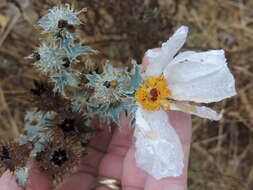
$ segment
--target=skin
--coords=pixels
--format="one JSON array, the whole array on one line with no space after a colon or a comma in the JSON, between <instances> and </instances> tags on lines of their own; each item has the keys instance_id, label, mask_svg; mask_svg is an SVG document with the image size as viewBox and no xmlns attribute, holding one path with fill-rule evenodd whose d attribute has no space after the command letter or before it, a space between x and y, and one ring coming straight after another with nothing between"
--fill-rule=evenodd
<instances>
[{"instance_id":1,"label":"skin","mask_svg":"<svg viewBox=\"0 0 253 190\"><path fill-rule=\"evenodd\" d=\"M135 156L135 152L133 130L128 127L128 119L123 116L120 126L116 128L113 132L109 132L108 127L103 125L103 131L92 140L91 145L88 149L89 154L81 159L75 173L60 184L56 189L59 190L67 190L71 189L80 190L111 190L104 186L96 186L96 176L102 176L117 179L121 181L122 187L123 190L152 190L156 189L161 190L185 190L187 187L187 175L190 146L192 130L191 129L191 117L187 114L176 111L170 111L168 114L172 124L180 138L183 148L185 158L184 163L185 165L183 175L175 178L167 178L160 180L156 180L141 169L136 167ZM26 190L52 190L52 184L50 178L45 174L39 171L34 162L32 168L29 173L29 177ZM7 170L0 179L0 184L1 190L23 190L22 188L18 187L13 176ZM144 57L143 62L144 68L148 64L147 57Z\"/></svg>"}]
</instances>

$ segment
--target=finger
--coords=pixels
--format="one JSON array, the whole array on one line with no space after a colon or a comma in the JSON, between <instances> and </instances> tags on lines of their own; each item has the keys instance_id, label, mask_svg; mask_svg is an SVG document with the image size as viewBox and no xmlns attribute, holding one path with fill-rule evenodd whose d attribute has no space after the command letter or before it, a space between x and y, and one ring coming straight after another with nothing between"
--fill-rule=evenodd
<instances>
[{"instance_id":1,"label":"finger","mask_svg":"<svg viewBox=\"0 0 253 190\"><path fill-rule=\"evenodd\" d=\"M191 120L189 115L179 112L170 112L169 115L171 119L172 126L174 126L176 131L179 136L183 146L184 156L184 163L185 165L183 175L177 178L169 178L161 180L155 180L153 177L149 176L146 182L145 189L152 189L156 188L163 189L176 189L174 190L181 189L185 189L186 185L187 177L188 159L190 147L191 131ZM148 63L148 59L146 55L143 60L144 64L147 68ZM156 48L155 51L159 51L159 48Z\"/></svg>"},{"instance_id":2,"label":"finger","mask_svg":"<svg viewBox=\"0 0 253 190\"><path fill-rule=\"evenodd\" d=\"M107 126L102 126L102 131L95 136L94 137L91 141L91 144L88 146L87 151L88 154L83 156L80 161L80 163L73 175L65 180L64 181L58 188L58 190L67 190L71 189L80 190L88 190L92 189L95 185L95 181L98 174L98 169L99 165L107 150L112 135Z\"/></svg>"},{"instance_id":3,"label":"finger","mask_svg":"<svg viewBox=\"0 0 253 190\"><path fill-rule=\"evenodd\" d=\"M145 55L143 58L141 66L142 66L142 72L146 72L145 71L148 65L148 56ZM161 49L159 48L155 48L151 50L155 51L159 51Z\"/></svg>"},{"instance_id":4,"label":"finger","mask_svg":"<svg viewBox=\"0 0 253 190\"><path fill-rule=\"evenodd\" d=\"M22 190L22 188L17 185L15 177L14 177L10 171L6 171L0 178L0 189L3 190Z\"/></svg>"},{"instance_id":5,"label":"finger","mask_svg":"<svg viewBox=\"0 0 253 190\"><path fill-rule=\"evenodd\" d=\"M119 127L116 130L109 145L107 153L103 159L102 159L99 170L99 176L121 180L122 176L123 167L123 163L125 156L127 153L132 142L132 139L133 129L130 128L129 125L130 120L128 119L124 116L122 116L121 119L121 123ZM106 190L107 188L103 186L101 186L96 189L100 190Z\"/></svg>"},{"instance_id":6,"label":"finger","mask_svg":"<svg viewBox=\"0 0 253 190\"><path fill-rule=\"evenodd\" d=\"M143 189L144 186L146 181L147 175L148 174L141 169L136 166L135 153L135 148L133 144L126 155L123 166L122 183L123 189L128 190L139 190ZM146 72L145 71L148 65L148 57L144 55L141 66L142 68L142 72ZM160 49L158 48L157 49L153 49L157 51Z\"/></svg>"},{"instance_id":7,"label":"finger","mask_svg":"<svg viewBox=\"0 0 253 190\"><path fill-rule=\"evenodd\" d=\"M36 165L35 162L32 162L32 168L29 172L28 175L28 179L27 183L26 190L51 190L52 186L52 181L50 177L41 171L40 170Z\"/></svg>"},{"instance_id":8,"label":"finger","mask_svg":"<svg viewBox=\"0 0 253 190\"><path fill-rule=\"evenodd\" d=\"M122 179L122 185L124 190L143 190L143 188L144 188L147 176L147 173L143 170L137 167L136 165L135 154L135 150L134 145L132 145L127 154L124 161Z\"/></svg>"},{"instance_id":9,"label":"finger","mask_svg":"<svg viewBox=\"0 0 253 190\"><path fill-rule=\"evenodd\" d=\"M87 151L88 154L82 157L78 171L91 174L92 175L97 177L99 165L102 159L107 151L108 147L112 137L112 133L109 129L108 126L104 125L102 129L103 131L99 133L91 140L91 144L88 146Z\"/></svg>"},{"instance_id":10,"label":"finger","mask_svg":"<svg viewBox=\"0 0 253 190\"><path fill-rule=\"evenodd\" d=\"M191 120L190 116L181 112L170 111L169 116L171 120L171 124L175 129L180 138L183 147L184 157L184 163L185 167L184 168L183 175L179 177L175 178L169 178L161 180L155 180L153 177L149 176L146 182L145 186L145 190L157 189L157 188L161 189L165 189L182 190L186 188L187 176L188 160L190 147L191 135ZM142 65L144 65L144 70L148 65L148 57L144 56ZM152 50L158 51L161 49L159 48L155 49Z\"/></svg>"},{"instance_id":11,"label":"finger","mask_svg":"<svg viewBox=\"0 0 253 190\"><path fill-rule=\"evenodd\" d=\"M181 112L175 111L171 111L170 110L169 115L171 122L172 125L175 129L180 138L182 144L184 155L184 168L183 173L182 175L178 177L174 177L166 178L161 180L157 180L150 176L148 178L145 185L145 190L151 190L156 189L165 190L169 189L178 190L185 190L187 186L187 179L188 161L190 148L191 136L191 117L187 114Z\"/></svg>"},{"instance_id":12,"label":"finger","mask_svg":"<svg viewBox=\"0 0 253 190\"><path fill-rule=\"evenodd\" d=\"M86 173L82 173L78 172L79 173L75 173L68 178L64 180L64 182L55 189L60 190L68 190L72 189L77 190L90 190L94 188L95 180L94 176L92 176Z\"/></svg>"}]
</instances>

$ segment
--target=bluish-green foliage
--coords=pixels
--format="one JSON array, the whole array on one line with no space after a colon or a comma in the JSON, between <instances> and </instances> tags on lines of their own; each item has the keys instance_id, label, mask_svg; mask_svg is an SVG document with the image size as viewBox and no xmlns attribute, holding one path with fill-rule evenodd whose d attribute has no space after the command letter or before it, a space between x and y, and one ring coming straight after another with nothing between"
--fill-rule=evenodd
<instances>
[{"instance_id":1,"label":"bluish-green foliage","mask_svg":"<svg viewBox=\"0 0 253 190\"><path fill-rule=\"evenodd\" d=\"M47 33L50 40L47 40L47 42L42 42L37 51L36 51L40 57L34 64L37 68L49 77L54 84L55 91L60 92L63 96L67 96L65 88L68 86L74 88L78 88L79 72L75 69L71 67L74 64L78 63L78 57L83 56L95 52L92 48L82 45L74 40L78 35L74 32L69 32L67 27L59 27L59 22L62 21L66 22L67 25L72 25L74 26L82 24L78 17L79 14L84 11L84 9L75 13L74 9L68 4L64 6L55 7L49 11L48 15L39 20L39 26L42 27L43 31L42 33ZM34 55L32 55L27 58L34 59Z\"/></svg>"},{"instance_id":2,"label":"bluish-green foliage","mask_svg":"<svg viewBox=\"0 0 253 190\"><path fill-rule=\"evenodd\" d=\"M17 181L20 186L25 186L28 178L28 172L30 168L28 165L27 167L17 168L19 169L15 170L15 175L17 179Z\"/></svg>"},{"instance_id":3,"label":"bluish-green foliage","mask_svg":"<svg viewBox=\"0 0 253 190\"><path fill-rule=\"evenodd\" d=\"M46 42L42 42L34 54L28 57L34 61L33 65L43 74L49 78L45 83L47 85L35 85L37 89L32 89L32 93L38 100L35 105L39 107L40 111L28 111L25 118L24 136L20 137L20 144L28 144L32 143L33 148L29 156L33 158L45 149L46 144L54 142L55 137L58 135L64 135L64 141L66 141L65 136L62 131L68 132L71 131L71 140L75 139L78 143L72 146L77 146L80 151L84 150L85 146L78 146L87 140L98 131L96 127L92 128L91 123L94 115L98 115L102 120L111 121L120 124L120 114L123 113L132 118L131 125L134 126L135 122L134 115L137 108L137 104L135 100L135 92L143 82L141 75L141 67L132 61L132 68L130 72L127 67L115 67L108 63L103 67L103 72L99 74L95 71L96 65L88 55L96 53L96 51L89 47L81 44L78 42L78 35L74 30L76 26L82 24L78 16L83 10L77 12L69 5L61 6L55 7L49 11L48 15L39 20L39 26L44 30L41 32L48 35ZM29 166L16 170L16 175L20 184L24 185L27 177L27 173ZM51 136L50 127L61 128L61 132L54 130L55 133L60 133L55 136ZM76 125L83 127L77 132ZM65 146L65 142L61 142L61 146ZM44 104L46 109L42 110ZM64 114L61 119L60 114ZM79 132L83 132L82 136Z\"/></svg>"},{"instance_id":4,"label":"bluish-green foliage","mask_svg":"<svg viewBox=\"0 0 253 190\"><path fill-rule=\"evenodd\" d=\"M107 64L104 68L104 72L101 74L94 74L86 75L89 81L88 85L94 89L94 93L90 100L91 107L99 113L99 115L105 118L111 118L114 122L119 123L119 115L123 112L129 114L133 114L136 110L137 107L134 99L134 95L136 90L139 86L141 84L142 80L140 73L140 67L135 63L132 72L128 72L126 67L120 68L114 67L110 64Z\"/></svg>"},{"instance_id":5,"label":"bluish-green foliage","mask_svg":"<svg viewBox=\"0 0 253 190\"><path fill-rule=\"evenodd\" d=\"M52 119L52 118L57 114L53 112L49 112L45 113L33 111L30 111L26 113L25 120L25 124L24 129L26 133L26 141L25 143L22 139L21 143L23 144L29 142L33 142L34 144L33 151L32 149L31 156L33 157L39 152L40 152L44 149L44 145L46 141L47 142L51 140L49 136L43 129L45 129L47 121Z\"/></svg>"},{"instance_id":6,"label":"bluish-green foliage","mask_svg":"<svg viewBox=\"0 0 253 190\"><path fill-rule=\"evenodd\" d=\"M141 76L141 67L138 65L137 65L135 61L132 61L133 67L132 72L130 74L131 82L129 86L130 86L134 89L136 89L134 90L138 89L143 82L143 80Z\"/></svg>"},{"instance_id":7,"label":"bluish-green foliage","mask_svg":"<svg viewBox=\"0 0 253 190\"><path fill-rule=\"evenodd\" d=\"M67 86L71 87L78 88L78 78L77 80L78 73L76 72L72 69L67 69L60 72L55 73L50 77L52 81L53 81L55 86L54 89L56 92L60 92L63 96L66 96L65 91L65 87Z\"/></svg>"},{"instance_id":8,"label":"bluish-green foliage","mask_svg":"<svg viewBox=\"0 0 253 190\"><path fill-rule=\"evenodd\" d=\"M58 27L58 22L61 20L65 20L70 24L74 25L78 25L82 23L78 17L78 15L82 12L86 10L84 9L80 11L76 12L75 12L73 7L72 7L68 4L67 4L64 6L55 7L50 10L49 11L48 15L40 19L38 25L44 29L43 33L55 33L61 30Z\"/></svg>"},{"instance_id":9,"label":"bluish-green foliage","mask_svg":"<svg viewBox=\"0 0 253 190\"><path fill-rule=\"evenodd\" d=\"M133 63L133 69L129 73L126 67L114 67L110 64L105 65L104 70L102 74L89 74L85 76L90 82L86 85L93 89L94 93L90 95L85 94L83 90L78 88L83 85L80 82L80 73L71 66L78 63L78 57L96 52L91 48L74 42L78 34L69 32L65 27L59 27L59 21L65 21L65 24L77 25L82 24L78 17L78 16L82 11L75 12L73 8L68 5L64 6L56 7L49 11L48 15L39 20L39 25L44 29L43 33L48 33L51 41L42 44L37 50L41 58L34 63L43 73L47 74L50 79L54 84L54 88L55 92L59 92L67 98L66 87L70 87L74 89L75 92L79 91L79 93L72 96L72 106L73 110L84 110L87 106L92 113L97 113L103 117L109 118L118 123L120 113L123 112L130 114L135 112L136 106L134 98L134 94L136 90L142 82L142 79L140 73L140 67L135 63ZM93 62L89 59L87 59L83 66L89 71L93 69ZM116 87L107 87L112 83Z\"/></svg>"},{"instance_id":10,"label":"bluish-green foliage","mask_svg":"<svg viewBox=\"0 0 253 190\"><path fill-rule=\"evenodd\" d=\"M80 89L78 89L75 91L75 95L72 97L71 106L73 111L78 112L85 112L87 105L89 102L88 103L89 96L86 92Z\"/></svg>"},{"instance_id":11,"label":"bluish-green foliage","mask_svg":"<svg viewBox=\"0 0 253 190\"><path fill-rule=\"evenodd\" d=\"M63 66L64 62L63 60L66 56L66 54L64 50L60 48L54 43L46 44L47 43L42 43L38 49L38 52L40 56L40 60L36 61L34 64L36 67L44 73L49 75L54 73L62 71L64 68ZM32 55L29 57L32 58Z\"/></svg>"},{"instance_id":12,"label":"bluish-green foliage","mask_svg":"<svg viewBox=\"0 0 253 190\"><path fill-rule=\"evenodd\" d=\"M68 33L66 30L62 30L61 33L62 38L58 38L56 39L60 41L60 48L65 50L66 54L65 56L67 57L70 62L70 64L74 64L76 63L76 59L80 56L82 56L86 55L90 53L94 53L95 51L91 48L87 46L84 46L78 43L75 43L74 40L74 36L75 34Z\"/></svg>"}]
</instances>

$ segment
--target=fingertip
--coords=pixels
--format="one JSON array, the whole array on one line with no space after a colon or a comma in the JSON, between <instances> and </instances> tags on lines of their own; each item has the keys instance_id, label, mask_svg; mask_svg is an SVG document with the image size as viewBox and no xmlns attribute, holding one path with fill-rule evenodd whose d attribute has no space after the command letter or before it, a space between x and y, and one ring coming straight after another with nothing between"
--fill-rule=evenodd
<instances>
[{"instance_id":1,"label":"fingertip","mask_svg":"<svg viewBox=\"0 0 253 190\"><path fill-rule=\"evenodd\" d=\"M95 183L96 185L95 177L87 173L83 172L78 172L76 173L75 173L63 181L56 189L59 190L73 190L71 189L78 190L89 190L94 189Z\"/></svg>"},{"instance_id":2,"label":"fingertip","mask_svg":"<svg viewBox=\"0 0 253 190\"><path fill-rule=\"evenodd\" d=\"M135 157L135 145L131 146L124 160L123 169L122 180L122 184L125 189L130 189L130 187L135 187L135 189L143 189L146 179L148 175L145 171L137 167Z\"/></svg>"},{"instance_id":3,"label":"fingertip","mask_svg":"<svg viewBox=\"0 0 253 190\"><path fill-rule=\"evenodd\" d=\"M152 190L156 188L157 187L159 187L159 189L167 189L167 188L175 190L181 190L186 189L187 183L187 178L188 164L190 147L191 137L191 116L188 114L178 111L169 111L168 115L172 126L176 131L176 132L180 138L181 141L184 154L184 166L183 173L181 176L175 177L168 177L161 180L157 180L150 176L148 178L145 185L145 190Z\"/></svg>"},{"instance_id":4,"label":"fingertip","mask_svg":"<svg viewBox=\"0 0 253 190\"><path fill-rule=\"evenodd\" d=\"M143 71L145 71L147 67L149 62L147 54L145 52L144 58L143 56L141 67L142 65ZM161 49L159 48L156 48L152 49L152 51L158 51Z\"/></svg>"},{"instance_id":5,"label":"fingertip","mask_svg":"<svg viewBox=\"0 0 253 190\"><path fill-rule=\"evenodd\" d=\"M142 60L142 62L141 66L143 70L145 70L148 64L148 56L145 54Z\"/></svg>"},{"instance_id":6,"label":"fingertip","mask_svg":"<svg viewBox=\"0 0 253 190\"><path fill-rule=\"evenodd\" d=\"M134 116L135 115L130 115L126 116L126 114L122 113L120 115L120 121L119 125L115 131L116 135L118 133L120 133L120 136L129 136L133 134L133 128L131 126L131 122Z\"/></svg>"},{"instance_id":7,"label":"fingertip","mask_svg":"<svg viewBox=\"0 0 253 190\"><path fill-rule=\"evenodd\" d=\"M52 181L50 177L46 173L42 172L36 164L35 162L32 162L32 167L28 174L28 178L26 190L50 190L52 187Z\"/></svg>"},{"instance_id":8,"label":"fingertip","mask_svg":"<svg viewBox=\"0 0 253 190\"><path fill-rule=\"evenodd\" d=\"M171 120L171 122L177 125L180 125L178 124L185 126L189 126L190 128L192 123L191 116L192 115L179 111L170 111L169 114L169 116Z\"/></svg>"},{"instance_id":9,"label":"fingertip","mask_svg":"<svg viewBox=\"0 0 253 190\"><path fill-rule=\"evenodd\" d=\"M187 147L189 145L191 141L192 129L192 124L191 115L188 114L180 111L171 111L168 113L171 124L174 128L179 136L182 142L182 144L186 145L187 143Z\"/></svg>"},{"instance_id":10,"label":"fingertip","mask_svg":"<svg viewBox=\"0 0 253 190\"><path fill-rule=\"evenodd\" d=\"M105 124L101 124L100 126L100 130L102 130L95 135L91 137L90 142L90 147L94 148L104 153L107 149L112 137L112 131L114 129L110 127Z\"/></svg>"}]
</instances>

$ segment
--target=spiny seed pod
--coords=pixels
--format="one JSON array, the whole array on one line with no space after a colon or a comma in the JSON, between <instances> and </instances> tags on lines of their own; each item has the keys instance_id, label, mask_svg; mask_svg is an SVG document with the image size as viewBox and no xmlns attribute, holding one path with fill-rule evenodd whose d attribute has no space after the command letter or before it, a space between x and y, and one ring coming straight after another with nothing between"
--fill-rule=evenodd
<instances>
[{"instance_id":1,"label":"spiny seed pod","mask_svg":"<svg viewBox=\"0 0 253 190\"><path fill-rule=\"evenodd\" d=\"M83 150L77 145L79 144L71 145L67 143L70 143L65 141L58 144L53 143L49 143L45 145L45 149L41 152L36 155L35 159L40 169L45 172L53 178L56 182L57 183L61 181L63 177L68 176L72 172L74 167L77 165L80 158L83 152L82 153Z\"/></svg>"},{"instance_id":2,"label":"spiny seed pod","mask_svg":"<svg viewBox=\"0 0 253 190\"><path fill-rule=\"evenodd\" d=\"M67 111L63 111L54 117L53 119L48 121L46 125L45 130L56 142L61 142L65 140L66 140L70 143L74 144L78 142L84 141L89 141L90 137L97 133L99 130L98 128L94 127L89 123L91 119L78 112Z\"/></svg>"},{"instance_id":3,"label":"spiny seed pod","mask_svg":"<svg viewBox=\"0 0 253 190\"><path fill-rule=\"evenodd\" d=\"M31 99L33 104L37 107L39 111L47 112L50 111L54 111L56 112L63 107L67 106L69 104L69 100L66 99L61 96L58 92L54 92L53 90L53 86L48 84L48 83L42 81L38 81L34 80L34 88L30 89L30 95L31 93L30 99Z\"/></svg>"},{"instance_id":4,"label":"spiny seed pod","mask_svg":"<svg viewBox=\"0 0 253 190\"><path fill-rule=\"evenodd\" d=\"M0 146L0 167L2 170L6 170L8 169L13 172L16 170L16 169L25 167L31 151L33 147L26 144L27 145L19 145L19 144L15 142L10 142L12 143L2 144Z\"/></svg>"}]
</instances>

